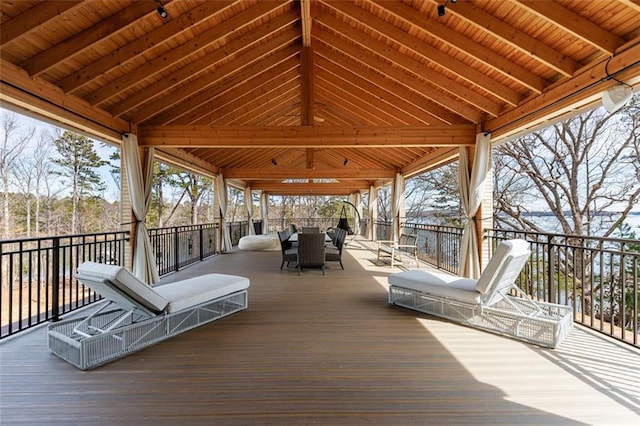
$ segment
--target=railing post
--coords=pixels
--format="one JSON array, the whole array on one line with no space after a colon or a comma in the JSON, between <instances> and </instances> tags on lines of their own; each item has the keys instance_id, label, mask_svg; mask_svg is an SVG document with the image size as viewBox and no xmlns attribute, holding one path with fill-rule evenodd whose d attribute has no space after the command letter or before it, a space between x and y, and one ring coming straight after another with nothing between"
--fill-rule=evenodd
<instances>
[{"instance_id":1,"label":"railing post","mask_svg":"<svg viewBox=\"0 0 640 426\"><path fill-rule=\"evenodd\" d=\"M174 227L174 271L178 271L179 269L180 258L179 249L179 234L178 227Z\"/></svg>"},{"instance_id":2,"label":"railing post","mask_svg":"<svg viewBox=\"0 0 640 426\"><path fill-rule=\"evenodd\" d=\"M555 293L554 289L555 287L555 273L554 275L556 259L556 254L553 243L553 236L551 236L548 241L547 256L548 260L547 273L547 280L548 284L547 297L547 301L550 303L556 303Z\"/></svg>"},{"instance_id":3,"label":"railing post","mask_svg":"<svg viewBox=\"0 0 640 426\"><path fill-rule=\"evenodd\" d=\"M438 227L436 233L436 264L437 268L441 268L442 254L442 236L441 227Z\"/></svg>"},{"instance_id":4,"label":"railing post","mask_svg":"<svg viewBox=\"0 0 640 426\"><path fill-rule=\"evenodd\" d=\"M200 260L201 262L204 258L204 237L203 224L199 225L199 250Z\"/></svg>"},{"instance_id":5,"label":"railing post","mask_svg":"<svg viewBox=\"0 0 640 426\"><path fill-rule=\"evenodd\" d=\"M51 321L59 321L59 300L60 278L60 241L59 237L53 237L52 248L53 250L52 255L52 312Z\"/></svg>"}]
</instances>

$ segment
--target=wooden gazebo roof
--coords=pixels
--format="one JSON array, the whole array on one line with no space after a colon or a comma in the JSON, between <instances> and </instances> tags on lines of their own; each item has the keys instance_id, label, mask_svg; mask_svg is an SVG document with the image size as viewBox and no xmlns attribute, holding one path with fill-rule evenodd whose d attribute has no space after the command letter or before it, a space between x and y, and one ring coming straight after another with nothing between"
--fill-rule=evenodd
<instances>
[{"instance_id":1,"label":"wooden gazebo roof","mask_svg":"<svg viewBox=\"0 0 640 426\"><path fill-rule=\"evenodd\" d=\"M2 105L39 114L108 140L119 141L122 133L137 132L141 145L156 145L158 157L209 174L221 173L228 178L274 193L346 194L389 179L399 172L409 177L456 157L459 145L474 145L476 132L491 132L493 139L503 139L600 101L600 93L620 80L637 86L640 82L640 3L636 0L448 0L440 17L444 1L318 0L282 1L110 0L50 1L1 1L0 88ZM156 9L163 6L168 16L163 19Z\"/></svg>"}]
</instances>

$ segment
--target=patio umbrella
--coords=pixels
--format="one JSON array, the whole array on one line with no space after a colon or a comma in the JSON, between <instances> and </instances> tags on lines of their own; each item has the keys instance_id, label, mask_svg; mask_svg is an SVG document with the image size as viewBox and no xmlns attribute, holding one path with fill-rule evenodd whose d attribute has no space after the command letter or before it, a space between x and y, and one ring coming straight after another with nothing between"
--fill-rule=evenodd
<instances>
[{"instance_id":1,"label":"patio umbrella","mask_svg":"<svg viewBox=\"0 0 640 426\"><path fill-rule=\"evenodd\" d=\"M478 241L474 218L480 206L483 196L484 186L490 164L490 134L477 134L476 142L475 158L471 175L469 175L468 150L465 146L460 148L459 165L459 186L462 205L467 221L463 233L461 242L460 255L459 275L475 279L480 276L480 268L478 252Z\"/></svg>"},{"instance_id":2,"label":"patio umbrella","mask_svg":"<svg viewBox=\"0 0 640 426\"><path fill-rule=\"evenodd\" d=\"M225 180L222 174L216 175L216 193L218 201L220 207L221 221L220 225L222 229L222 236L223 238L221 250L223 251L232 251L232 244L229 230L225 219L226 215L227 205L227 188Z\"/></svg>"},{"instance_id":3,"label":"patio umbrella","mask_svg":"<svg viewBox=\"0 0 640 426\"><path fill-rule=\"evenodd\" d=\"M124 134L122 148L124 159L125 169L129 191L132 210L136 219L135 236L133 251L133 274L141 280L149 284L153 284L159 280L159 275L155 263L155 256L150 241L145 221L150 204L153 168L154 148L149 148L144 167L142 166L139 153L137 136L133 134Z\"/></svg>"}]
</instances>

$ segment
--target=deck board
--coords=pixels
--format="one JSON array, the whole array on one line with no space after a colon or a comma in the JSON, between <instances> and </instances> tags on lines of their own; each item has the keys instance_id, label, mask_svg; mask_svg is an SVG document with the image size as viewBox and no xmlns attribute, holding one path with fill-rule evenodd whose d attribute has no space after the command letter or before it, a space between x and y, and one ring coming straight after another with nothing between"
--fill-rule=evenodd
<instances>
[{"instance_id":1,"label":"deck board","mask_svg":"<svg viewBox=\"0 0 640 426\"><path fill-rule=\"evenodd\" d=\"M137 424L445 424L637 424L640 414L640 351L578 326L559 349L550 350L387 305L385 282L391 267L374 265L375 253L353 240L344 255L345 271L332 264L324 277L319 270L304 271L300 277L295 270L280 271L280 252L237 252L221 255L165 278L165 282L211 272L244 275L250 277L249 309L175 337L110 364L84 372L48 353L44 327L0 342L0 424L115 424L129 422Z\"/></svg>"}]
</instances>

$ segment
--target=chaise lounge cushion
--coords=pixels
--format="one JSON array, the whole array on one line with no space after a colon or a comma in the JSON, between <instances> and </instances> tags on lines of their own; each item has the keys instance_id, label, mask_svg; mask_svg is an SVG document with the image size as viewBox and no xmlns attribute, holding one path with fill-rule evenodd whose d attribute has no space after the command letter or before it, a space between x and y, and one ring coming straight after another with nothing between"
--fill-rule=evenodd
<instances>
[{"instance_id":1,"label":"chaise lounge cushion","mask_svg":"<svg viewBox=\"0 0 640 426\"><path fill-rule=\"evenodd\" d=\"M459 300L467 303L476 304L480 303L482 295L476 289L476 280L446 274L429 272L421 270L411 270L389 275L388 280L389 284L399 287L435 295L446 298Z\"/></svg>"},{"instance_id":2,"label":"chaise lounge cushion","mask_svg":"<svg viewBox=\"0 0 640 426\"><path fill-rule=\"evenodd\" d=\"M529 243L524 240L515 239L515 240L502 241L497 247L490 261L477 281L476 290L483 294L492 292L497 288L501 287L500 282L494 279L502 267L508 260L508 256L516 257L521 256L528 258L530 253L529 248ZM517 273L521 270L523 265L517 264ZM505 276L510 278L510 275ZM512 281L507 283L511 284Z\"/></svg>"},{"instance_id":3,"label":"chaise lounge cushion","mask_svg":"<svg viewBox=\"0 0 640 426\"><path fill-rule=\"evenodd\" d=\"M157 293L169 301L169 303L166 309L168 313L178 312L184 309L240 291L248 288L250 283L249 279L244 277L232 275L214 273L200 276L156 287L154 289Z\"/></svg>"},{"instance_id":4,"label":"chaise lounge cushion","mask_svg":"<svg viewBox=\"0 0 640 426\"><path fill-rule=\"evenodd\" d=\"M158 313L163 312L169 303L169 301L155 291L155 289L141 281L123 267L115 265L110 265L93 262L85 262L78 267L76 276L78 279L90 282L96 277L109 281L113 286L139 304L154 312ZM102 293L110 291L108 287L100 286L100 292L103 297L110 298L111 295ZM116 299L122 301L120 296L114 295Z\"/></svg>"}]
</instances>

